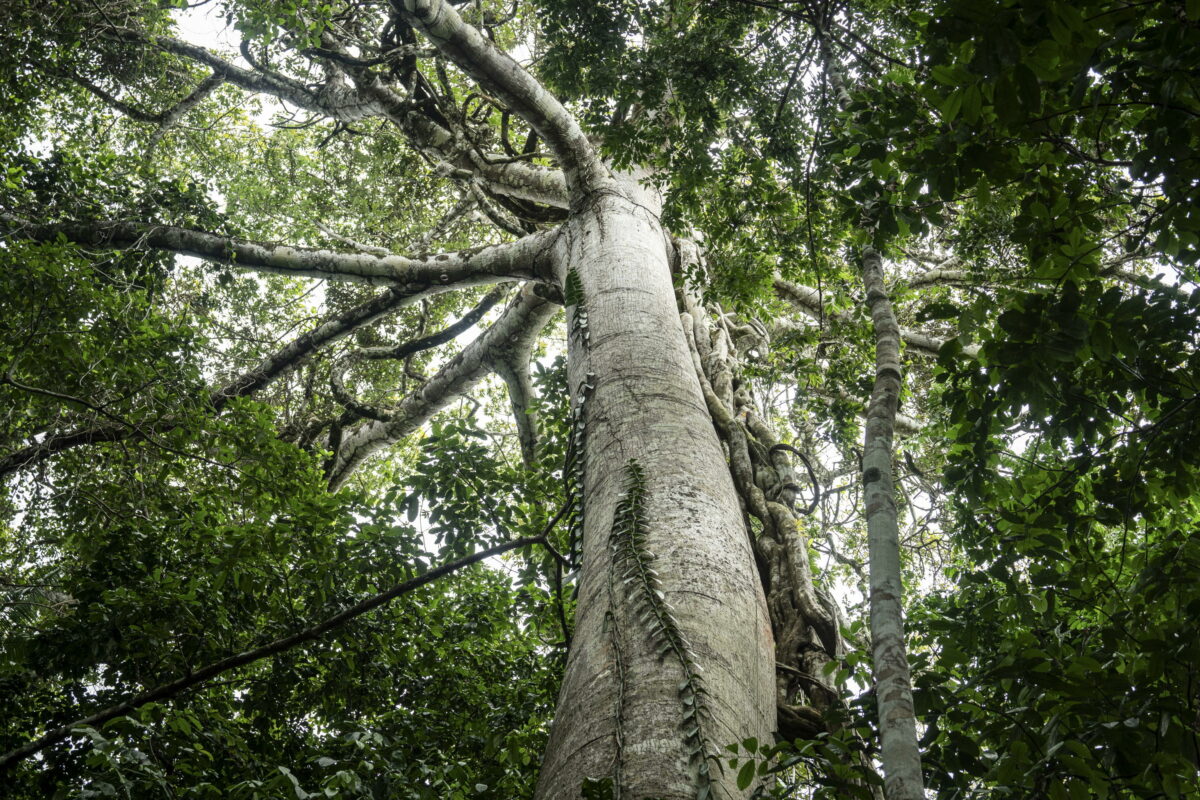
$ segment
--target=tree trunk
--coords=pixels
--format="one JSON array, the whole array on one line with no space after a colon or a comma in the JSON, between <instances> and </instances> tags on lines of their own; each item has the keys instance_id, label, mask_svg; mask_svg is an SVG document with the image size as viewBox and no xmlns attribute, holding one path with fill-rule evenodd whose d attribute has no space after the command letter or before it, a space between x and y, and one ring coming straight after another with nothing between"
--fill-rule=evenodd
<instances>
[{"instance_id":1,"label":"tree trunk","mask_svg":"<svg viewBox=\"0 0 1200 800\"><path fill-rule=\"evenodd\" d=\"M892 461L893 431L902 382L899 345L901 334L884 282L881 255L873 248L865 248L862 257L862 275L876 336L876 378L867 413L863 457L863 495L868 532L870 571L870 620L882 759L887 800L921 800L924 794L910 673L907 659L902 610L902 574Z\"/></svg>"},{"instance_id":2,"label":"tree trunk","mask_svg":"<svg viewBox=\"0 0 1200 800\"><path fill-rule=\"evenodd\" d=\"M712 754L749 736L767 741L775 722L773 643L764 600L736 493L694 370L678 315L657 194L623 175L619 190L591 194L588 206L567 222L559 247L560 278L568 293L570 383L582 428L583 539L576 629L536 795L541 800L579 797L584 779L613 780L613 797L670 800L740 797L732 775L723 775ZM615 539L633 514L645 535L624 551ZM634 574L651 564L658 574L659 597ZM640 470L645 487L629 477Z\"/></svg>"}]
</instances>

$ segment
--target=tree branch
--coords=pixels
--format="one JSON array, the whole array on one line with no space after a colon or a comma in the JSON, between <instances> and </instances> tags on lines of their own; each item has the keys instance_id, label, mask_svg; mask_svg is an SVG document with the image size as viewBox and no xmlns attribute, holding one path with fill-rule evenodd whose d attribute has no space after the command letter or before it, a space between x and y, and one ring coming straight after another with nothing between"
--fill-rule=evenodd
<instances>
[{"instance_id":1,"label":"tree branch","mask_svg":"<svg viewBox=\"0 0 1200 800\"><path fill-rule=\"evenodd\" d=\"M161 124L161 115L147 111L121 100L86 78L76 74L51 72L48 74L64 77L88 91L110 107L130 118L144 123Z\"/></svg>"},{"instance_id":2,"label":"tree branch","mask_svg":"<svg viewBox=\"0 0 1200 800\"><path fill-rule=\"evenodd\" d=\"M574 198L612 184L611 177L578 123L556 97L506 53L498 49L475 28L465 23L451 5L444 0L404 0L405 15L413 25L426 34L439 50L475 80L484 90L498 98L529 123L551 148L563 167L568 191Z\"/></svg>"},{"instance_id":3,"label":"tree branch","mask_svg":"<svg viewBox=\"0 0 1200 800\"><path fill-rule=\"evenodd\" d=\"M162 113L159 117L159 127L152 136L147 147L148 153L154 150L164 135L177 125L186 114L210 95L226 81L220 71L215 71L203 81L187 96L173 107Z\"/></svg>"},{"instance_id":4,"label":"tree branch","mask_svg":"<svg viewBox=\"0 0 1200 800\"><path fill-rule=\"evenodd\" d=\"M493 360L510 348L520 346L525 339L534 339L558 307L535 294L533 285L526 284L519 296L509 305L499 320L444 365L422 387L405 398L389 421L372 421L344 435L331 462L328 478L331 489L336 491L348 478L354 469L368 456L414 432L431 417L483 378L492 368Z\"/></svg>"},{"instance_id":5,"label":"tree branch","mask_svg":"<svg viewBox=\"0 0 1200 800\"><path fill-rule=\"evenodd\" d=\"M493 365L497 373L503 380L507 388L522 454L522 459L527 467L533 467L536 461L539 432L539 426L532 404L535 395L529 368L530 348L525 348L520 352L509 352L493 360ZM534 343L529 341L530 347Z\"/></svg>"},{"instance_id":6,"label":"tree branch","mask_svg":"<svg viewBox=\"0 0 1200 800\"><path fill-rule=\"evenodd\" d=\"M338 109L324 105L316 93L300 82L274 72L244 69L201 47L166 36L156 36L113 26L104 33L110 37L129 44L148 45L208 66L227 81L252 92L272 95L297 107L331 116L344 121L354 121L362 118L368 114L352 114L346 119L339 115Z\"/></svg>"},{"instance_id":7,"label":"tree branch","mask_svg":"<svg viewBox=\"0 0 1200 800\"><path fill-rule=\"evenodd\" d=\"M440 345L450 341L478 322L505 294L505 289L499 288L491 291L469 312L453 324L439 332L392 347L363 348L353 352L346 360L332 368L330 374L330 388L336 400L348 409L361 417L386 422L392 417L394 410L378 409L360 402L345 388L342 374L352 361L363 359L403 359L411 355Z\"/></svg>"},{"instance_id":8,"label":"tree branch","mask_svg":"<svg viewBox=\"0 0 1200 800\"><path fill-rule=\"evenodd\" d=\"M453 324L436 333L410 341L394 347L372 347L359 349L355 356L370 360L389 359L401 359L413 354L447 343L468 330L502 299L507 290L503 288L496 288L485 295L474 308Z\"/></svg>"},{"instance_id":9,"label":"tree branch","mask_svg":"<svg viewBox=\"0 0 1200 800\"><path fill-rule=\"evenodd\" d=\"M480 285L505 280L554 280L547 253L558 232L554 230L541 231L512 242L413 259L394 254L350 253L244 240L194 229L134 222L114 221L40 223L29 222L7 213L0 213L0 229L14 236L50 243L64 238L77 244L108 248L148 247L258 271L301 277L342 280L397 287L410 294L436 287Z\"/></svg>"},{"instance_id":10,"label":"tree branch","mask_svg":"<svg viewBox=\"0 0 1200 800\"><path fill-rule=\"evenodd\" d=\"M203 48L167 36L153 36L115 27L107 31L110 37L129 44L147 45L208 66L226 81L248 91L270 95L299 108L326 116L341 122L354 122L371 117L383 117L397 124L417 149L436 163L445 163L487 182L495 190L516 197L560 207L566 207L566 186L561 172L526 163L490 164L487 159L469 150L463 151L451 132L427 117L407 98L385 84L378 74L364 68L339 64L356 84L354 90L339 80L330 81L321 90L315 91L296 80L261 67L253 70L244 69Z\"/></svg>"},{"instance_id":11,"label":"tree branch","mask_svg":"<svg viewBox=\"0 0 1200 800\"><path fill-rule=\"evenodd\" d=\"M208 395L213 411L218 412L233 398L249 396L301 365L304 361L322 348L361 327L372 323L389 313L452 287L435 286L422 292L408 293L395 287L386 290L367 301L328 320L312 330L298 337L248 371L243 373ZM80 446L121 441L143 434L140 427L126 424L85 428L50 436L0 459L0 476L35 465L54 455ZM150 423L149 427L160 433L175 427L179 422L169 419Z\"/></svg>"}]
</instances>

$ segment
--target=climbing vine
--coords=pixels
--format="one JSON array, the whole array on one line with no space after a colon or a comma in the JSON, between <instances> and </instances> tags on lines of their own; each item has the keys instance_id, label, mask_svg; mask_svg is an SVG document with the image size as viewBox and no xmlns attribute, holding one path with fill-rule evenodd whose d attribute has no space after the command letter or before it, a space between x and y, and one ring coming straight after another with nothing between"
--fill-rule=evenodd
<instances>
[{"instance_id":1,"label":"climbing vine","mask_svg":"<svg viewBox=\"0 0 1200 800\"><path fill-rule=\"evenodd\" d=\"M672 655L678 660L684 676L678 687L678 695L683 707L682 726L691 761L697 764L697 800L706 800L711 794L713 781L710 769L710 758L715 759L704 729L710 715L705 699L707 695L692 648L680 629L662 590L658 574L652 566L655 556L646 546L645 475L635 458L627 462L623 494L616 507L610 538L610 585L617 584L627 588L636 619L655 641L660 660Z\"/></svg>"},{"instance_id":2,"label":"climbing vine","mask_svg":"<svg viewBox=\"0 0 1200 800\"><path fill-rule=\"evenodd\" d=\"M593 387L594 374L588 373L576 395L572 410L567 450L564 460L563 475L565 499L568 510L566 514L569 547L568 557L572 570L577 570L579 565L579 544L582 539L584 519L584 451L586 438L585 417L585 406Z\"/></svg>"},{"instance_id":3,"label":"climbing vine","mask_svg":"<svg viewBox=\"0 0 1200 800\"><path fill-rule=\"evenodd\" d=\"M583 292L582 283L578 271L572 267L567 272L564 290L564 300L567 308L571 309L570 334L578 334L585 348L590 345L590 336L588 326L588 312Z\"/></svg>"}]
</instances>

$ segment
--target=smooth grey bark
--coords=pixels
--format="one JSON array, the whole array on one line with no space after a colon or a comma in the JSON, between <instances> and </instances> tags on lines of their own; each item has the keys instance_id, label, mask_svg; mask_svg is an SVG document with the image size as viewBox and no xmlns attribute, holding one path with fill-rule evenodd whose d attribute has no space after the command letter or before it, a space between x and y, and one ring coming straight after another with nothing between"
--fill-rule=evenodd
<instances>
[{"instance_id":1,"label":"smooth grey bark","mask_svg":"<svg viewBox=\"0 0 1200 800\"><path fill-rule=\"evenodd\" d=\"M775 696L772 634L738 499L695 372L675 304L666 240L658 216L659 198L630 178L616 191L599 193L565 225L559 274L565 285L569 269L577 271L588 327L574 327L569 340L569 384L586 432L583 474L584 521L576 628L536 796L540 800L577 798L584 778L614 778L620 797L694 800L699 792L698 764L690 756L683 733L682 666L661 656L652 631L630 612L630 598L611 582L610 538L627 463L634 458L645 473L647 540L664 592L707 684L711 717L703 736L710 751L751 736L766 742L774 726ZM742 797L731 775L716 774L711 797Z\"/></svg>"},{"instance_id":2,"label":"smooth grey bark","mask_svg":"<svg viewBox=\"0 0 1200 800\"><path fill-rule=\"evenodd\" d=\"M591 192L610 184L612 179L596 155L589 140L575 119L559 100L505 52L496 48L478 29L464 23L452 6L444 0L404 0L403 6L413 26L426 34L435 45L486 90L494 95L532 126L551 148L561 163L568 196L573 199L581 193Z\"/></svg>"},{"instance_id":3,"label":"smooth grey bark","mask_svg":"<svg viewBox=\"0 0 1200 800\"><path fill-rule=\"evenodd\" d=\"M546 141L563 167L571 215L561 228L555 274L574 308L569 309L568 378L583 437L583 519L576 627L557 710L535 795L540 800L579 798L585 778L613 778L617 797L693 800L698 797L741 798L732 775L705 779L707 761L691 753L680 686L693 665L706 677L708 696L703 747L710 752L751 735L765 741L775 724L772 635L736 493L699 387L676 309L668 255L669 241L660 224L660 199L630 175L618 183L598 157L576 121L549 92L481 34L465 24L445 0L405 0L408 16L446 56L525 119ZM616 510L631 460L645 476L644 538L661 581L661 600L673 609L674 624L689 646L680 663L664 662L652 629L633 612L634 601L614 582L612 543ZM583 296L572 300L573 284Z\"/></svg>"},{"instance_id":4,"label":"smooth grey bark","mask_svg":"<svg viewBox=\"0 0 1200 800\"><path fill-rule=\"evenodd\" d=\"M388 286L410 295L437 287L465 287L513 280L548 279L549 263L544 259L556 235L552 230L535 233L515 241L417 258L362 252L343 252L245 240L193 229L164 225L119 221L32 223L7 213L0 213L0 230L16 238L53 242L62 237L79 244L109 248L148 247L258 271L291 276L347 281Z\"/></svg>"},{"instance_id":5,"label":"smooth grey bark","mask_svg":"<svg viewBox=\"0 0 1200 800\"><path fill-rule=\"evenodd\" d=\"M663 660L652 629L633 612L634 601L614 585L612 544L616 511L631 460L645 476L644 528L665 602L708 689L703 748L710 752L751 735L765 741L775 723L772 634L737 495L703 399L677 313L668 257L669 241L659 221L660 199L630 175L618 182L598 157L574 118L535 79L462 20L445 0L404 0L409 18L459 67L521 115L547 142L564 170L570 212L557 245L556 275L569 303L568 379L583 438L583 519L576 627L553 726L535 796L541 800L579 798L585 778L613 778L617 797L687 800L742 797L732 777L714 773L711 786L704 777L708 761L693 756L685 730L688 708L681 699L681 683L692 666Z\"/></svg>"},{"instance_id":6,"label":"smooth grey bark","mask_svg":"<svg viewBox=\"0 0 1200 800\"><path fill-rule=\"evenodd\" d=\"M870 568L870 625L885 789L888 800L923 800L923 784L910 676L904 636L899 532L892 461L892 440L902 381L900 354L900 330L884 284L881 255L871 247L862 252L862 276L876 337L876 378L867 412L862 467Z\"/></svg>"},{"instance_id":7,"label":"smooth grey bark","mask_svg":"<svg viewBox=\"0 0 1200 800\"><path fill-rule=\"evenodd\" d=\"M886 800L924 800L923 781L903 623L899 527L892 464L892 444L902 382L900 354L901 331L885 285L882 255L871 245L860 250L862 280L876 338L876 376L866 416L863 462L863 498L867 523L870 579L870 621L874 675ZM816 30L837 104L846 109L851 101L845 77L833 57L824 30Z\"/></svg>"},{"instance_id":8,"label":"smooth grey bark","mask_svg":"<svg viewBox=\"0 0 1200 800\"><path fill-rule=\"evenodd\" d=\"M535 394L529 367L533 342L529 341L529 346L511 350L493 359L493 368L505 383L509 395L511 408L524 463L529 468L535 468L539 436L539 427L532 403Z\"/></svg>"}]
</instances>

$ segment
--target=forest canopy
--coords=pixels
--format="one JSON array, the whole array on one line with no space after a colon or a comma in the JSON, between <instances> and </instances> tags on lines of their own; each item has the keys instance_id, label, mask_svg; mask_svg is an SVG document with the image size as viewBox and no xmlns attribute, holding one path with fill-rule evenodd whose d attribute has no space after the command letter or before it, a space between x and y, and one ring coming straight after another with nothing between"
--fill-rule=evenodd
<instances>
[{"instance_id":1,"label":"forest canopy","mask_svg":"<svg viewBox=\"0 0 1200 800\"><path fill-rule=\"evenodd\" d=\"M666 0L7 0L0 9L0 789L3 797L336 798L867 798L1180 798L1200 796L1200 9L1196 0Z\"/></svg>"}]
</instances>

